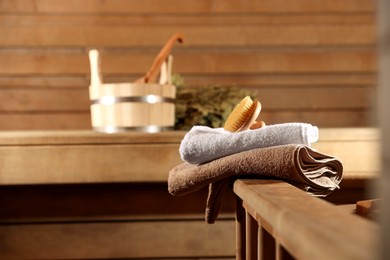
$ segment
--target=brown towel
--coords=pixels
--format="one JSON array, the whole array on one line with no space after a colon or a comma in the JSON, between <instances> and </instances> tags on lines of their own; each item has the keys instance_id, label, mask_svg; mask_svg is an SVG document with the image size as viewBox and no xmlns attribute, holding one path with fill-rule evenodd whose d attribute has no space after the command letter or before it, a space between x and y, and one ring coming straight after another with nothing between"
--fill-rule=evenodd
<instances>
[{"instance_id":1,"label":"brown towel","mask_svg":"<svg viewBox=\"0 0 390 260\"><path fill-rule=\"evenodd\" d=\"M255 149L231 155L200 165L194 165L186 163L177 166L170 171L168 181L168 190L173 196L184 195L193 192L209 184L209 194L206 207L206 219L207 223L213 223L217 217L224 192L230 183L239 178L278 178L289 182L311 194L319 196L325 196L338 187L338 184L341 182L343 169L342 164L337 158L321 153L310 148L308 146L292 144Z\"/></svg>"}]
</instances>

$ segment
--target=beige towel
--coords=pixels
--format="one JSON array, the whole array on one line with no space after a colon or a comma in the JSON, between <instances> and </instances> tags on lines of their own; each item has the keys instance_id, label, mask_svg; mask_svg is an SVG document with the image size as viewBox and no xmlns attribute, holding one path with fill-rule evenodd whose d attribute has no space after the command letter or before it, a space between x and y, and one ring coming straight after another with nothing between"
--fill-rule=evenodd
<instances>
[{"instance_id":1,"label":"beige towel","mask_svg":"<svg viewBox=\"0 0 390 260\"><path fill-rule=\"evenodd\" d=\"M341 182L343 169L342 164L338 159L332 156L321 153L312 149L307 146L292 144L255 149L238 153L221 158L202 165L194 165L186 163L177 166L170 171L168 181L168 190L173 195L184 195L195 191L209 184L209 194L206 207L206 219L207 223L213 223L217 217L224 192L230 183L239 178L275 178L287 181L311 194L319 196L325 196L338 187L338 184Z\"/></svg>"}]
</instances>

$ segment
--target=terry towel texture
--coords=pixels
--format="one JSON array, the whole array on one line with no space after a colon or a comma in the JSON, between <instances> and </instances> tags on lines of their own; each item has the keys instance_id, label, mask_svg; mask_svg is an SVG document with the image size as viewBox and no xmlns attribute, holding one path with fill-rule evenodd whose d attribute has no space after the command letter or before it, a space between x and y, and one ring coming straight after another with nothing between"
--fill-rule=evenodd
<instances>
[{"instance_id":1,"label":"terry towel texture","mask_svg":"<svg viewBox=\"0 0 390 260\"><path fill-rule=\"evenodd\" d=\"M238 178L263 178L270 177L285 180L303 189L308 192L319 196L326 195L337 187L342 178L343 167L341 162L334 157L316 151L305 145L290 144L264 148L260 148L229 155L202 165L194 165L186 163L177 166L170 171L168 181L168 190L173 195L184 195L197 190L209 184L209 193L206 208L206 222L213 223L217 217L224 192L228 185Z\"/></svg>"},{"instance_id":2,"label":"terry towel texture","mask_svg":"<svg viewBox=\"0 0 390 260\"><path fill-rule=\"evenodd\" d=\"M302 123L285 123L266 126L255 130L248 130L236 133L227 132L222 128L212 128L204 126L194 126L184 137L180 145L179 151L182 160L191 164L201 164L229 155L248 150L287 144L303 144L308 146L318 140L318 128L310 124Z\"/></svg>"}]
</instances>

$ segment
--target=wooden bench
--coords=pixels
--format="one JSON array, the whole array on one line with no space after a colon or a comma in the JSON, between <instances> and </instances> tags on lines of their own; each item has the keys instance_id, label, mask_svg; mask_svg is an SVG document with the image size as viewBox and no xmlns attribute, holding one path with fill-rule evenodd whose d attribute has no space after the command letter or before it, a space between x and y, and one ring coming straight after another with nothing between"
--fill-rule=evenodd
<instances>
[{"instance_id":1,"label":"wooden bench","mask_svg":"<svg viewBox=\"0 0 390 260\"><path fill-rule=\"evenodd\" d=\"M324 199L313 197L286 182L263 180L237 180L234 185L234 191L237 196L236 219L236 247L237 259L365 259L376 259L377 249L377 237L379 233L379 225L372 220L365 219L355 214L357 201L375 197L375 192L370 189L374 180L379 176L380 168L380 136L377 129L369 128L351 128L347 129L320 129L320 140L312 146L323 152L337 156L344 164L344 178L341 183L340 188Z\"/></svg>"},{"instance_id":2,"label":"wooden bench","mask_svg":"<svg viewBox=\"0 0 390 260\"><path fill-rule=\"evenodd\" d=\"M264 180L237 180L234 185L234 191L238 198L236 217L236 228L237 232L236 241L237 259L300 259L304 260L315 259L321 260L334 259L377 259L377 238L380 226L372 221L350 213L328 202L311 196L293 186L284 182Z\"/></svg>"},{"instance_id":3,"label":"wooden bench","mask_svg":"<svg viewBox=\"0 0 390 260\"><path fill-rule=\"evenodd\" d=\"M204 207L207 196L207 189L182 197L173 197L168 193L167 182L169 170L181 162L178 152L179 144L185 132L170 132L151 134L132 132L112 135L86 131L24 131L20 132L0 132L0 259L138 259L142 258L153 259L199 259L217 256L229 258L234 257L234 198L232 192L222 207L221 221L212 226L204 224ZM218 242L210 244L210 241L219 236Z\"/></svg>"},{"instance_id":4,"label":"wooden bench","mask_svg":"<svg viewBox=\"0 0 390 260\"><path fill-rule=\"evenodd\" d=\"M0 137L0 258L11 259L77 259L152 258L208 259L214 257L232 260L235 256L235 196L232 191L226 195L219 217L214 225L207 225L204 220L204 209L207 196L207 189L181 197L173 197L167 191L167 180L169 170L182 162L177 151L185 132L168 132L153 134L131 132L111 135L87 131L2 131ZM346 128L342 129L320 129L320 141L313 146L322 151L337 156L343 161L346 172L340 190L331 194L327 199L336 204L348 204L357 199L366 199L368 182L375 177L380 169L377 153L379 146L379 132L374 128ZM246 200L245 190L253 187L235 183L235 191ZM301 199L316 200L287 187ZM257 189L269 189L268 185L255 185ZM256 204L263 204L256 197L251 195Z\"/></svg>"}]
</instances>

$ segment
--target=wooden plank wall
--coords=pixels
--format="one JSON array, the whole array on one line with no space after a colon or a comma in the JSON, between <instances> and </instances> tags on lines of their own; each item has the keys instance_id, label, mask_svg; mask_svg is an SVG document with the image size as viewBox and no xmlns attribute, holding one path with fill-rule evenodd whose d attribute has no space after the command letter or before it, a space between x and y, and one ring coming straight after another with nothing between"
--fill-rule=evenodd
<instances>
[{"instance_id":1,"label":"wooden plank wall","mask_svg":"<svg viewBox=\"0 0 390 260\"><path fill-rule=\"evenodd\" d=\"M189 85L220 84L236 84L244 88L255 90L263 105L262 117L268 124L292 121L304 121L323 127L367 126L375 123L371 117L376 87L376 54L375 1L365 0L314 1L310 0L241 0L165 0L85 0L81 1L71 0L0 0L0 130L38 129L90 129L88 92L89 78L89 65L87 53L90 48L100 48L102 55L102 69L105 82L130 82L146 72L159 49L173 32L182 32L185 36L185 44L174 48L174 71L182 74Z\"/></svg>"}]
</instances>

